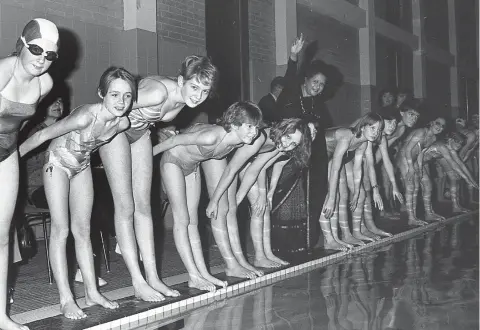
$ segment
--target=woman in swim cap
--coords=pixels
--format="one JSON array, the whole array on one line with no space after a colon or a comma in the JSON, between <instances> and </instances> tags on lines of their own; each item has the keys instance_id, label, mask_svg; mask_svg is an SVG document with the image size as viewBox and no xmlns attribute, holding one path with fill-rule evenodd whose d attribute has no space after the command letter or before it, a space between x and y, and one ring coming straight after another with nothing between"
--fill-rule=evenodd
<instances>
[{"instance_id":1,"label":"woman in swim cap","mask_svg":"<svg viewBox=\"0 0 480 330\"><path fill-rule=\"evenodd\" d=\"M25 27L16 45L15 52L10 56L0 60L0 180L2 187L0 191L0 249L0 275L0 329L28 329L28 327L15 323L7 316L6 311L9 238L9 233L19 186L19 168L17 148L17 139L22 122L30 117L35 113L38 102L51 90L53 83L52 78L46 72L54 60L58 57L57 53L59 37L57 27L51 22L41 18L37 18L30 21Z\"/></svg>"}]
</instances>

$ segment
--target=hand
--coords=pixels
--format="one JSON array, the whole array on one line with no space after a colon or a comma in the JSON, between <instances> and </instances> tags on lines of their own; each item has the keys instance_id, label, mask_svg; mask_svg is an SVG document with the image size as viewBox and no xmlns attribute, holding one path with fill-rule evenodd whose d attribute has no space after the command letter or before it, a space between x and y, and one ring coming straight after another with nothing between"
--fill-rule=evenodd
<instances>
[{"instance_id":1,"label":"hand","mask_svg":"<svg viewBox=\"0 0 480 330\"><path fill-rule=\"evenodd\" d=\"M395 197L402 205L404 202L403 196L398 190L398 188L393 188L393 197L395 201Z\"/></svg>"},{"instance_id":2,"label":"hand","mask_svg":"<svg viewBox=\"0 0 480 330\"><path fill-rule=\"evenodd\" d=\"M215 202L211 200L210 201L206 209L206 213L207 217L213 220L216 220L217 215L218 211L218 202Z\"/></svg>"},{"instance_id":3,"label":"hand","mask_svg":"<svg viewBox=\"0 0 480 330\"><path fill-rule=\"evenodd\" d=\"M373 198L375 206L381 211L383 211L384 208L382 199L380 194L378 190L378 188L374 189L373 190Z\"/></svg>"},{"instance_id":4,"label":"hand","mask_svg":"<svg viewBox=\"0 0 480 330\"><path fill-rule=\"evenodd\" d=\"M317 130L314 124L312 123L308 123L308 126L310 130L311 134L312 142L315 138L317 133Z\"/></svg>"},{"instance_id":5,"label":"hand","mask_svg":"<svg viewBox=\"0 0 480 330\"><path fill-rule=\"evenodd\" d=\"M333 198L327 197L326 201L323 208L323 213L325 214L325 218L328 219L332 217L334 212L335 202L335 198Z\"/></svg>"},{"instance_id":6,"label":"hand","mask_svg":"<svg viewBox=\"0 0 480 330\"><path fill-rule=\"evenodd\" d=\"M359 196L359 192L354 192L352 196L352 198L350 202L350 210L353 212L357 207L358 200Z\"/></svg>"},{"instance_id":7,"label":"hand","mask_svg":"<svg viewBox=\"0 0 480 330\"><path fill-rule=\"evenodd\" d=\"M305 39L304 41L303 33L301 33L299 38L297 37L294 41L291 47L291 54L295 56L302 50L304 43Z\"/></svg>"},{"instance_id":8,"label":"hand","mask_svg":"<svg viewBox=\"0 0 480 330\"><path fill-rule=\"evenodd\" d=\"M474 188L478 190L479 189L479 185L475 182L471 181L470 183L469 181L469 185Z\"/></svg>"},{"instance_id":9,"label":"hand","mask_svg":"<svg viewBox=\"0 0 480 330\"><path fill-rule=\"evenodd\" d=\"M263 216L264 212L265 212L267 200L265 191L261 191L260 189L260 193L256 201L252 206L252 210L254 215L257 216Z\"/></svg>"}]
</instances>

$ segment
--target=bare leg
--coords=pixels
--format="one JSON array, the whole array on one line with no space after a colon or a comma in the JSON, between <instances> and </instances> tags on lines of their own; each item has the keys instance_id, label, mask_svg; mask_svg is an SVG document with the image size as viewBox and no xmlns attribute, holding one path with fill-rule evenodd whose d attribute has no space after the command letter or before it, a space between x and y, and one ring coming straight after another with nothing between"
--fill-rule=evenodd
<instances>
[{"instance_id":1,"label":"bare leg","mask_svg":"<svg viewBox=\"0 0 480 330\"><path fill-rule=\"evenodd\" d=\"M450 192L453 209L453 212L466 213L471 211L470 209L462 207L459 202L459 186L460 178L457 174L452 171L447 173L450 183Z\"/></svg>"},{"instance_id":2,"label":"bare leg","mask_svg":"<svg viewBox=\"0 0 480 330\"><path fill-rule=\"evenodd\" d=\"M228 198L231 193L225 193L221 198L218 205L217 219L211 221L212 231L219 249L226 264L225 272L229 276L244 278L254 278L257 276L256 272L251 270L240 264L238 258L242 258L234 254L240 255L244 258L241 248L236 220L236 208L231 212L229 220L231 220L228 224L227 215L229 211L229 202ZM204 172L209 195L212 196L223 172L227 165L226 160L213 160L202 162L202 168ZM231 237L234 238L235 242L231 242ZM229 233L229 229L235 232ZM235 250L231 247L235 245Z\"/></svg>"},{"instance_id":3,"label":"bare leg","mask_svg":"<svg viewBox=\"0 0 480 330\"><path fill-rule=\"evenodd\" d=\"M186 268L190 278L188 282L189 287L197 288L201 290L216 291L215 285L226 286L223 282L210 275L205 264L198 228L198 218L197 214L201 188L201 183L198 170L184 178L183 172L177 165L170 163L165 163L161 168L162 181L171 205L174 222L174 237L177 250Z\"/></svg>"},{"instance_id":4,"label":"bare leg","mask_svg":"<svg viewBox=\"0 0 480 330\"><path fill-rule=\"evenodd\" d=\"M430 175L429 170L427 165L424 165L423 175L421 180L422 188L422 194L424 203L425 215L425 219L428 221L441 221L445 220L445 218L437 214L433 211L431 199L432 191L432 187L430 179Z\"/></svg>"},{"instance_id":5,"label":"bare leg","mask_svg":"<svg viewBox=\"0 0 480 330\"><path fill-rule=\"evenodd\" d=\"M226 216L227 222L228 234L230 241L231 246L235 256L240 265L246 269L252 272L257 276L261 276L265 273L261 270L256 268L249 263L243 252L238 226L237 213L236 197L237 187L237 179L234 179L227 192L228 194L228 211Z\"/></svg>"},{"instance_id":6,"label":"bare leg","mask_svg":"<svg viewBox=\"0 0 480 330\"><path fill-rule=\"evenodd\" d=\"M365 245L365 243L359 238L352 234L349 227L347 206L348 202L348 192L346 170L346 165L344 165L340 173L337 200L335 212L332 218L338 217L338 222L339 222L342 234L342 240L348 244L357 245ZM361 200L359 200L357 209L360 208Z\"/></svg>"},{"instance_id":7,"label":"bare leg","mask_svg":"<svg viewBox=\"0 0 480 330\"><path fill-rule=\"evenodd\" d=\"M71 225L72 231L75 241L76 258L82 274L83 281L85 288L85 301L88 306L97 304L109 309L114 309L119 307L118 303L109 300L98 291L97 287L90 234L91 215L93 204L93 186L91 170L90 167L71 179L70 184L70 193L69 199L70 203Z\"/></svg>"},{"instance_id":8,"label":"bare leg","mask_svg":"<svg viewBox=\"0 0 480 330\"><path fill-rule=\"evenodd\" d=\"M338 219L326 219L324 214L325 213L321 212L319 220L321 229L325 240L324 245L325 249L337 250L346 251L354 246L340 240L338 236ZM331 162L330 160L329 165L329 172L330 174Z\"/></svg>"},{"instance_id":9,"label":"bare leg","mask_svg":"<svg viewBox=\"0 0 480 330\"><path fill-rule=\"evenodd\" d=\"M140 241L143 239L134 224L134 209L135 211L132 183L132 160L131 147L124 133L120 133L109 143L101 147L99 151L111 190L115 209L114 215L115 229L117 241L124 260L128 270L132 278L132 283L136 297L146 301L160 301L164 300L164 296L149 285L142 275L139 264L137 248L137 237Z\"/></svg>"},{"instance_id":10,"label":"bare leg","mask_svg":"<svg viewBox=\"0 0 480 330\"><path fill-rule=\"evenodd\" d=\"M421 220L416 217L416 201L414 204L414 200L417 196L417 193L415 192L416 186L416 176L407 178L407 168L406 164L400 164L400 170L402 174L402 178L405 186L405 195L406 205L408 216L408 224L416 226L422 226L427 224L427 222Z\"/></svg>"},{"instance_id":11,"label":"bare leg","mask_svg":"<svg viewBox=\"0 0 480 330\"><path fill-rule=\"evenodd\" d=\"M166 286L161 280L158 275L155 252L154 236L154 232L151 208L151 192L153 159L152 152L152 144L148 135L145 135L131 146L132 166L132 181L134 205L134 222L137 241L144 267L147 282L152 288L166 296L176 297L181 294L176 290L173 290Z\"/></svg>"},{"instance_id":12,"label":"bare leg","mask_svg":"<svg viewBox=\"0 0 480 330\"><path fill-rule=\"evenodd\" d=\"M51 171L43 171L45 192L49 207L51 219L51 227L49 247L50 255L50 261L53 273L60 297L60 310L65 317L72 319L81 319L87 316L77 305L70 289L68 277L68 266L66 254L66 245L69 232L69 205L70 181L65 172L57 167L52 167Z\"/></svg>"},{"instance_id":13,"label":"bare leg","mask_svg":"<svg viewBox=\"0 0 480 330\"><path fill-rule=\"evenodd\" d=\"M365 190L365 199L363 211L363 217L361 225L361 233L376 240L380 240L381 236L391 237L391 234L382 230L377 227L375 223L373 218L372 205L373 204L372 197L371 184L368 171L364 168L363 186Z\"/></svg>"},{"instance_id":14,"label":"bare leg","mask_svg":"<svg viewBox=\"0 0 480 330\"><path fill-rule=\"evenodd\" d=\"M28 330L29 328L13 321L9 317L6 313L7 301L7 288L9 256L9 236L12 219L14 212L18 191L19 181L19 175L18 154L15 152L6 159L0 162L0 180L1 184L0 193L0 267L0 274L0 328L8 330Z\"/></svg>"},{"instance_id":15,"label":"bare leg","mask_svg":"<svg viewBox=\"0 0 480 330\"><path fill-rule=\"evenodd\" d=\"M268 259L273 261L281 265L286 265L290 264L288 262L281 259L274 255L271 244L271 210L269 205L267 203L267 207L264 214L263 240L264 244L264 248L265 254Z\"/></svg>"},{"instance_id":16,"label":"bare leg","mask_svg":"<svg viewBox=\"0 0 480 330\"><path fill-rule=\"evenodd\" d=\"M267 258L265 251L263 234L264 236L264 215L256 212L252 210L251 215L250 226L250 230L253 244L255 252L255 258L254 265L258 267L273 268L281 266L279 264ZM258 185L253 185L249 192L247 196L249 201L252 206L257 199L259 194Z\"/></svg>"}]
</instances>

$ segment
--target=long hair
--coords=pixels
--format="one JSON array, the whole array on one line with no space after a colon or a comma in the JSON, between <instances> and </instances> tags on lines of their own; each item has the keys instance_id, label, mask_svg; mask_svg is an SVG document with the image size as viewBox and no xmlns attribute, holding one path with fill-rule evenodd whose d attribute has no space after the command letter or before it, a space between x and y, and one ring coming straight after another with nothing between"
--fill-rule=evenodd
<instances>
[{"instance_id":1,"label":"long hair","mask_svg":"<svg viewBox=\"0 0 480 330\"><path fill-rule=\"evenodd\" d=\"M308 123L300 119L294 118L289 118L273 124L270 130L269 138L275 143L276 147L281 144L281 138L286 135L294 133L297 129L302 135L300 142L296 148L290 151L285 152L298 166L307 168L311 154L311 143L312 143L310 130L308 126Z\"/></svg>"},{"instance_id":2,"label":"long hair","mask_svg":"<svg viewBox=\"0 0 480 330\"><path fill-rule=\"evenodd\" d=\"M239 126L245 123L249 123L258 127L262 124L262 113L258 106L254 103L249 101L239 101L234 103L223 113L221 118L218 119L217 124L221 126L228 132L230 131L232 125Z\"/></svg>"},{"instance_id":3,"label":"long hair","mask_svg":"<svg viewBox=\"0 0 480 330\"><path fill-rule=\"evenodd\" d=\"M384 125L383 119L379 114L371 112L370 112L361 117L360 119L356 125L352 128L351 129L356 138L360 137L362 133L362 128L369 125L373 125L377 123L380 123L380 130L383 131ZM376 141L373 142L377 143L380 141L382 134L379 134Z\"/></svg>"}]
</instances>

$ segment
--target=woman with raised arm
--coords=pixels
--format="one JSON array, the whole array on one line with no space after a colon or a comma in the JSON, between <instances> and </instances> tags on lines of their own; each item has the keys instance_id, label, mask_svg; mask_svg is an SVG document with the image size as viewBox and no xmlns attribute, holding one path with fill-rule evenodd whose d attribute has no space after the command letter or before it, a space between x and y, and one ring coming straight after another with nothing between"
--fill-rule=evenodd
<instances>
[{"instance_id":1,"label":"woman with raised arm","mask_svg":"<svg viewBox=\"0 0 480 330\"><path fill-rule=\"evenodd\" d=\"M151 210L151 188L153 163L150 127L156 122L167 122L173 120L185 105L193 109L206 100L208 96L213 94L218 76L217 69L207 57L193 55L186 58L177 77L147 76L139 82L138 99L128 116L131 124L130 128L116 137L108 144L100 148L100 154L112 192L115 210L114 217L117 242L132 279L135 296L145 301L162 301L165 296L179 296L179 291L169 289L161 280L158 274L154 244L154 234ZM143 263L146 279L141 272L137 249L137 243Z\"/></svg>"},{"instance_id":2,"label":"woman with raised arm","mask_svg":"<svg viewBox=\"0 0 480 330\"><path fill-rule=\"evenodd\" d=\"M87 316L77 305L69 285L66 247L69 230L69 220L71 220L71 228L75 241L76 256L85 285L85 300L87 305L98 304L109 309L118 308L118 303L110 301L99 292L97 288L90 235L90 221L93 204L93 184L90 165L90 156L93 151L110 140L120 132L128 128L129 122L125 115L136 98L136 87L135 78L123 68L111 67L102 74L98 88L98 96L102 99L101 103L83 105L73 110L70 115L30 136L19 148L19 154L23 155L52 139L46 153L43 176L46 195L51 217L50 260L60 296L60 309L64 316L71 319L80 319Z\"/></svg>"},{"instance_id":3,"label":"woman with raised arm","mask_svg":"<svg viewBox=\"0 0 480 330\"><path fill-rule=\"evenodd\" d=\"M417 218L416 213L416 207L418 190L420 185L421 169L418 165L417 158L422 152L436 141L436 135L442 133L446 124L446 120L440 117L429 123L428 127L415 129L408 136L396 155L395 161L396 169L400 171L405 190L406 207L408 214L408 225L426 225L426 222Z\"/></svg>"},{"instance_id":4,"label":"woman with raised arm","mask_svg":"<svg viewBox=\"0 0 480 330\"><path fill-rule=\"evenodd\" d=\"M28 22L17 41L15 51L11 56L0 59L0 180L1 184L0 195L0 270L0 321L0 328L8 330L19 329L25 330L29 328L12 321L6 314L7 293L7 281L9 253L9 235L19 187L19 163L17 149L18 134L23 121L34 115L37 105L42 98L48 94L52 87L53 81L47 71L52 63L57 57L59 37L57 27L52 22L38 17Z\"/></svg>"},{"instance_id":5,"label":"woman with raised arm","mask_svg":"<svg viewBox=\"0 0 480 330\"><path fill-rule=\"evenodd\" d=\"M204 290L215 291L217 285L224 287L228 284L212 276L209 272L205 263L198 227L198 205L201 191L200 164L204 173L208 191L211 197L227 165L226 156L235 149L248 148L257 135L262 116L258 107L250 102L236 102L229 107L223 115L218 125L204 124L195 124L183 132L160 143L153 148L154 155L166 151L162 156L160 164L162 183L171 205L174 221L174 238L177 249L189 275L188 286ZM220 197L218 204L218 213L216 218L212 220L212 230L217 244L226 264L225 272L229 276L253 278L261 273L251 266L239 260L233 249L231 240L232 230L238 238L238 227L232 228L231 224L227 224L227 216L229 201L232 191ZM254 149L259 150L255 145Z\"/></svg>"},{"instance_id":6,"label":"woman with raised arm","mask_svg":"<svg viewBox=\"0 0 480 330\"><path fill-rule=\"evenodd\" d=\"M308 166L311 148L311 133L306 122L299 119L290 118L274 124L264 130L267 137L259 153L252 161L248 163L240 173L241 183L236 196L237 206L247 194L252 210L250 225L250 230L255 252L254 266L270 268L288 264L289 263L275 256L272 250L270 233L271 229L270 214L273 194L272 187L267 195L268 182L266 171L273 164L282 164L290 160L296 162L300 168ZM291 232L285 231L285 238L292 236ZM275 174L274 181L278 181L279 174Z\"/></svg>"},{"instance_id":7,"label":"woman with raised arm","mask_svg":"<svg viewBox=\"0 0 480 330\"><path fill-rule=\"evenodd\" d=\"M319 221L325 240L324 249L341 250L345 251L357 244L364 244L361 240L374 240L362 234L360 228L363 211L363 205L365 197L364 190L361 186L362 170L362 165L364 154L368 163L373 164L373 155L370 143L377 141L381 136L384 123L380 115L370 112L362 117L354 128L332 128L326 130L325 137L329 162L329 179L328 192ZM348 187L351 191L350 209L353 213L353 234L350 232L347 213ZM383 206L379 194L374 192L374 202L381 210ZM339 221L343 236L341 241L338 235L338 225ZM374 173L370 173L372 178L376 177ZM367 167L372 170L373 166Z\"/></svg>"}]
</instances>

